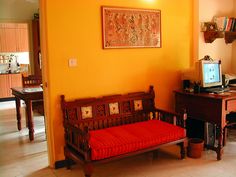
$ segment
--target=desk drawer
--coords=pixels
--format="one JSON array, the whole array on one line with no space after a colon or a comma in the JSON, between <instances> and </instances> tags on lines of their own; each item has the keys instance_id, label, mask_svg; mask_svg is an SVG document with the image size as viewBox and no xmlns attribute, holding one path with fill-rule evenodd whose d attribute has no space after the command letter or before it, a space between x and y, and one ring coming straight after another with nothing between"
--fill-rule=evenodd
<instances>
[{"instance_id":1,"label":"desk drawer","mask_svg":"<svg viewBox=\"0 0 236 177\"><path fill-rule=\"evenodd\" d=\"M236 111L236 99L231 99L233 100L227 100L226 103L226 111L232 112L230 111Z\"/></svg>"}]
</instances>

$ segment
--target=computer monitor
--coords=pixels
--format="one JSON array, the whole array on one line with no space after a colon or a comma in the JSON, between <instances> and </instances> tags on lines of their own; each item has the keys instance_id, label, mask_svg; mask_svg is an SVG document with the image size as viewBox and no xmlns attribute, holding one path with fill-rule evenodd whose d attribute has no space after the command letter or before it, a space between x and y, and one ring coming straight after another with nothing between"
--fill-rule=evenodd
<instances>
[{"instance_id":1,"label":"computer monitor","mask_svg":"<svg viewBox=\"0 0 236 177\"><path fill-rule=\"evenodd\" d=\"M218 86L222 86L222 78L221 61L219 60L200 60L199 63L199 74L200 84L202 88L205 88Z\"/></svg>"}]
</instances>

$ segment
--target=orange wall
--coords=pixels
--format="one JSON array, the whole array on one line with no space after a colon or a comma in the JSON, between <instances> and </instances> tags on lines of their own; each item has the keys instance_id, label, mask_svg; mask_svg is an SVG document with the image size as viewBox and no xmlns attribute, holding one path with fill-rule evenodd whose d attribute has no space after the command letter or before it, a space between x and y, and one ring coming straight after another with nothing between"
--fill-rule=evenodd
<instances>
[{"instance_id":1,"label":"orange wall","mask_svg":"<svg viewBox=\"0 0 236 177\"><path fill-rule=\"evenodd\" d=\"M65 1L63 0L56 1L45 1L41 5L44 21L43 28L45 35L44 42L47 46L44 61L47 66L47 73L48 87L46 90L48 93L48 111L47 122L49 126L49 139L53 153L50 162L51 166L55 161L64 159L63 150L64 140L64 136L59 98L60 94L65 94L66 99L79 98L93 96L97 96L146 90L150 84L154 85L157 97L156 104L160 107L174 109L172 90L181 87L180 76L180 71L189 67L192 59L192 1L186 0L115 0L90 0L88 1L76 0ZM141 8L160 9L162 17L161 27L162 31L162 48L121 49L102 49L101 5ZM68 68L68 58L78 58L78 66L74 68Z\"/></svg>"}]
</instances>

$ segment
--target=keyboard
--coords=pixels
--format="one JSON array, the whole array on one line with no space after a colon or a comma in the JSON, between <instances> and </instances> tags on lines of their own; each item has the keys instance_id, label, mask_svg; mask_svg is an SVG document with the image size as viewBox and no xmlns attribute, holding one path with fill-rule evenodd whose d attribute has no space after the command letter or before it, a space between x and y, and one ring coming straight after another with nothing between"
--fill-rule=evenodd
<instances>
[{"instance_id":1,"label":"keyboard","mask_svg":"<svg viewBox=\"0 0 236 177\"><path fill-rule=\"evenodd\" d=\"M211 93L219 93L226 92L230 90L228 87L224 88L220 87L213 87L211 88L206 88L205 87L204 92Z\"/></svg>"}]
</instances>

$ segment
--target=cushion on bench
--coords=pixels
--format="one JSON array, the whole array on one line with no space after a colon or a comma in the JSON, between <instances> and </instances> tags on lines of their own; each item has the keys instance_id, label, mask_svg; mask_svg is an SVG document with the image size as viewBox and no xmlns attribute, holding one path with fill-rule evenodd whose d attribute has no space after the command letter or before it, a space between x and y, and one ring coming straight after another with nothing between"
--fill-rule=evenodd
<instances>
[{"instance_id":1,"label":"cushion on bench","mask_svg":"<svg viewBox=\"0 0 236 177\"><path fill-rule=\"evenodd\" d=\"M181 139L186 137L185 131L183 128L158 120L152 120L148 121L130 124L103 129L90 131L90 139L89 143L91 148L91 160L97 160L111 157L142 149L162 144L176 140Z\"/></svg>"}]
</instances>

